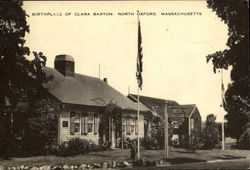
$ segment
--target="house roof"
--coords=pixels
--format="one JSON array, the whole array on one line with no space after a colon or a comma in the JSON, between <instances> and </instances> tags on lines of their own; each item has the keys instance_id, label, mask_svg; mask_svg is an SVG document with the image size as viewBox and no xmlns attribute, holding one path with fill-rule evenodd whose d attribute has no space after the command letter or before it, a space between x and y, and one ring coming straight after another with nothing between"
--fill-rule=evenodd
<instances>
[{"instance_id":1,"label":"house roof","mask_svg":"<svg viewBox=\"0 0 250 170\"><path fill-rule=\"evenodd\" d=\"M52 80L49 80L45 86L51 94L63 103L72 104L91 106L95 106L104 107L110 103L114 103L122 109L126 110L130 110L137 111L137 104L133 102L121 93L103 81L98 78L88 76L75 73L73 77L63 75L54 69L53 68L45 67L44 70L47 76L53 76ZM147 112L152 112L148 108L141 104L140 107L140 111Z\"/></svg>"},{"instance_id":2,"label":"house roof","mask_svg":"<svg viewBox=\"0 0 250 170\"><path fill-rule=\"evenodd\" d=\"M168 100L157 98L145 96L141 96L140 94L140 99L139 97L140 102L157 114L163 117L164 115L164 109L166 102L169 105L179 105L178 103L172 100ZM132 101L137 102L137 95L133 94L129 94L128 96Z\"/></svg>"},{"instance_id":3,"label":"house roof","mask_svg":"<svg viewBox=\"0 0 250 170\"><path fill-rule=\"evenodd\" d=\"M183 115L184 117L188 117L192 114L193 110L197 107L196 106L195 104L190 104L188 105L183 105L173 106L169 106L168 110L170 114L170 117L175 117L179 115Z\"/></svg>"},{"instance_id":4,"label":"house roof","mask_svg":"<svg viewBox=\"0 0 250 170\"><path fill-rule=\"evenodd\" d=\"M140 102L162 117L164 116L164 108L166 103L168 106L169 117L189 117L192 113L196 105L194 104L181 105L177 103L178 102L172 100L168 100L157 98L145 96L140 96ZM135 102L137 102L136 97L138 95L133 94L129 94L128 97L129 98Z\"/></svg>"}]
</instances>

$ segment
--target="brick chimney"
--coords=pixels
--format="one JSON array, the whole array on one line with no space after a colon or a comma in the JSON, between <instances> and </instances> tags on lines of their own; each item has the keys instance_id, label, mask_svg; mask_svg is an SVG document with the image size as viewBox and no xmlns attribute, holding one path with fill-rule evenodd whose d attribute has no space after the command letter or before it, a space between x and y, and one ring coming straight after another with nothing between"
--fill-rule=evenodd
<instances>
[{"instance_id":1,"label":"brick chimney","mask_svg":"<svg viewBox=\"0 0 250 170\"><path fill-rule=\"evenodd\" d=\"M68 55L64 55L66 54L62 55L57 55L55 58L54 64L54 68L59 72L65 76L75 77L74 76L74 70L75 72L74 66L75 68L74 58L72 56Z\"/></svg>"}]
</instances>

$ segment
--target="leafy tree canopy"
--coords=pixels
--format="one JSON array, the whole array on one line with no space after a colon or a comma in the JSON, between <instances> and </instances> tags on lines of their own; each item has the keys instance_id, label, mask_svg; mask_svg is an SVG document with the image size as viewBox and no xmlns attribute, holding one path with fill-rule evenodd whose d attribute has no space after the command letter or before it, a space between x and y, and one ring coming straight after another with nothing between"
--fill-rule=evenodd
<instances>
[{"instance_id":1,"label":"leafy tree canopy","mask_svg":"<svg viewBox=\"0 0 250 170\"><path fill-rule=\"evenodd\" d=\"M26 20L27 15L26 14L22 7L22 1L14 1L10 2L6 1L0 1L0 145L0 156L4 155L8 157L8 153L14 153L10 150L13 149L17 134L15 130L21 131L29 127L29 132L38 128L33 126L38 122L44 122L39 124L39 126L47 127L47 125L42 125L50 119L53 120L55 119L49 118L43 121L40 117L39 113L42 113L37 108L36 102L40 102L42 99L47 98L46 91L42 86L47 80L42 68L46 65L46 58L42 53L32 52L31 54L29 47L25 46L25 34L29 32L29 26ZM21 111L22 106L25 106L25 103L29 103L25 110L29 111ZM30 61L27 57L33 53L33 57ZM43 131L38 131L40 132L46 135ZM33 139L32 143L36 143Z\"/></svg>"},{"instance_id":2,"label":"leafy tree canopy","mask_svg":"<svg viewBox=\"0 0 250 170\"><path fill-rule=\"evenodd\" d=\"M10 2L2 1L4 2L0 2L0 83L0 105L1 111L6 106L15 107L21 98L25 96L28 97L34 97L38 91L42 84L46 79L44 72L43 73L42 68L46 63L46 57L41 53L32 52L34 56L33 60L28 60L27 58L30 54L30 49L25 46L25 42L24 38L25 34L29 32L29 27L26 21L27 16L25 12L22 8L22 1Z\"/></svg>"},{"instance_id":3,"label":"leafy tree canopy","mask_svg":"<svg viewBox=\"0 0 250 170\"><path fill-rule=\"evenodd\" d=\"M248 60L249 54L248 50L249 46L249 32L248 27L249 15L248 13L249 9L249 5L248 0L207 0L208 7L212 9L221 19L228 27L228 35L229 37L227 43L228 48L223 51L218 51L213 54L207 55L207 59L208 63L211 60L214 66L214 73L219 69L227 69L231 66L232 67L231 74L231 82L228 86L227 90L225 94L225 103L224 108L227 112L226 118L228 121L228 130L230 133L229 135L238 139L240 135L244 132L244 127L247 123L249 114L246 114L250 107L249 95L248 97L249 88L248 71L249 73L248 64L249 64Z\"/></svg>"}]
</instances>

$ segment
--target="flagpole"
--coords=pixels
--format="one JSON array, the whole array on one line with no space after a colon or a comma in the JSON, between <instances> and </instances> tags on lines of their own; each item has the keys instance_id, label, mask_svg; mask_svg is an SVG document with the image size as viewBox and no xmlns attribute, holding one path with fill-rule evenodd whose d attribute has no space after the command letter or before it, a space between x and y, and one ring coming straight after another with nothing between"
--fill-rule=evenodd
<instances>
[{"instance_id":1,"label":"flagpole","mask_svg":"<svg viewBox=\"0 0 250 170\"><path fill-rule=\"evenodd\" d=\"M225 137L224 132L224 116L223 114L222 127L222 150L225 150L225 146L224 135ZM225 90L221 89L222 104L222 109L224 109L224 102L223 97L224 93L223 95L224 91ZM221 86L223 87L224 86L223 83L223 71L221 68Z\"/></svg>"},{"instance_id":2,"label":"flagpole","mask_svg":"<svg viewBox=\"0 0 250 170\"><path fill-rule=\"evenodd\" d=\"M164 136L165 143L164 148L165 146L165 158L168 158L169 156L169 146L168 139L169 141L168 136L168 132L169 134L168 129L168 108L167 104L169 103L165 102L164 113L164 126L165 138Z\"/></svg>"},{"instance_id":3,"label":"flagpole","mask_svg":"<svg viewBox=\"0 0 250 170\"><path fill-rule=\"evenodd\" d=\"M137 147L138 159L140 159L140 147L139 132L139 122L140 112L140 108L139 101L140 103L139 99L140 97L139 96L139 92L140 90L138 86L137 102L137 106L138 110L137 111Z\"/></svg>"},{"instance_id":4,"label":"flagpole","mask_svg":"<svg viewBox=\"0 0 250 170\"><path fill-rule=\"evenodd\" d=\"M138 102L137 105L137 110L138 108L137 113L137 147L138 159L140 159L140 147L139 132L139 124L140 110L140 104L139 106L140 100L139 101L140 96L139 98L140 87L138 86L137 101ZM139 25L139 10L137 10L137 22ZM139 51L137 51L137 58L139 54Z\"/></svg>"}]
</instances>

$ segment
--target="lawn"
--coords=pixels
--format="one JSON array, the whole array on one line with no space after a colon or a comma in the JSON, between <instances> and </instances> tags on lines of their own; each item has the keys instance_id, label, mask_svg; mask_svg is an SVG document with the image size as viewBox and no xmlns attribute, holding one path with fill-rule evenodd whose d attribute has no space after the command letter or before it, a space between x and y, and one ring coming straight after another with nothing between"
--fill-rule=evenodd
<instances>
[{"instance_id":1,"label":"lawn","mask_svg":"<svg viewBox=\"0 0 250 170\"><path fill-rule=\"evenodd\" d=\"M116 161L116 162L123 161L130 161L130 150L115 149L111 151L93 152L88 155L81 155L70 157L45 156L32 157L22 158L11 158L8 160L0 160L0 165L7 166L21 166L19 165L31 166L52 165L57 165L61 166L66 164L69 165L78 165L83 164L107 162ZM168 161L173 163L171 160L178 161L174 163L181 163L185 159L196 161L202 161L218 159L224 159L239 158L246 157L250 156L250 151L242 150L224 150L226 151L218 150L199 150L194 153L186 153L185 149L179 148L171 148L169 155L170 159ZM160 160L164 158L164 150L141 150L141 158L152 161L155 160Z\"/></svg>"}]
</instances>

